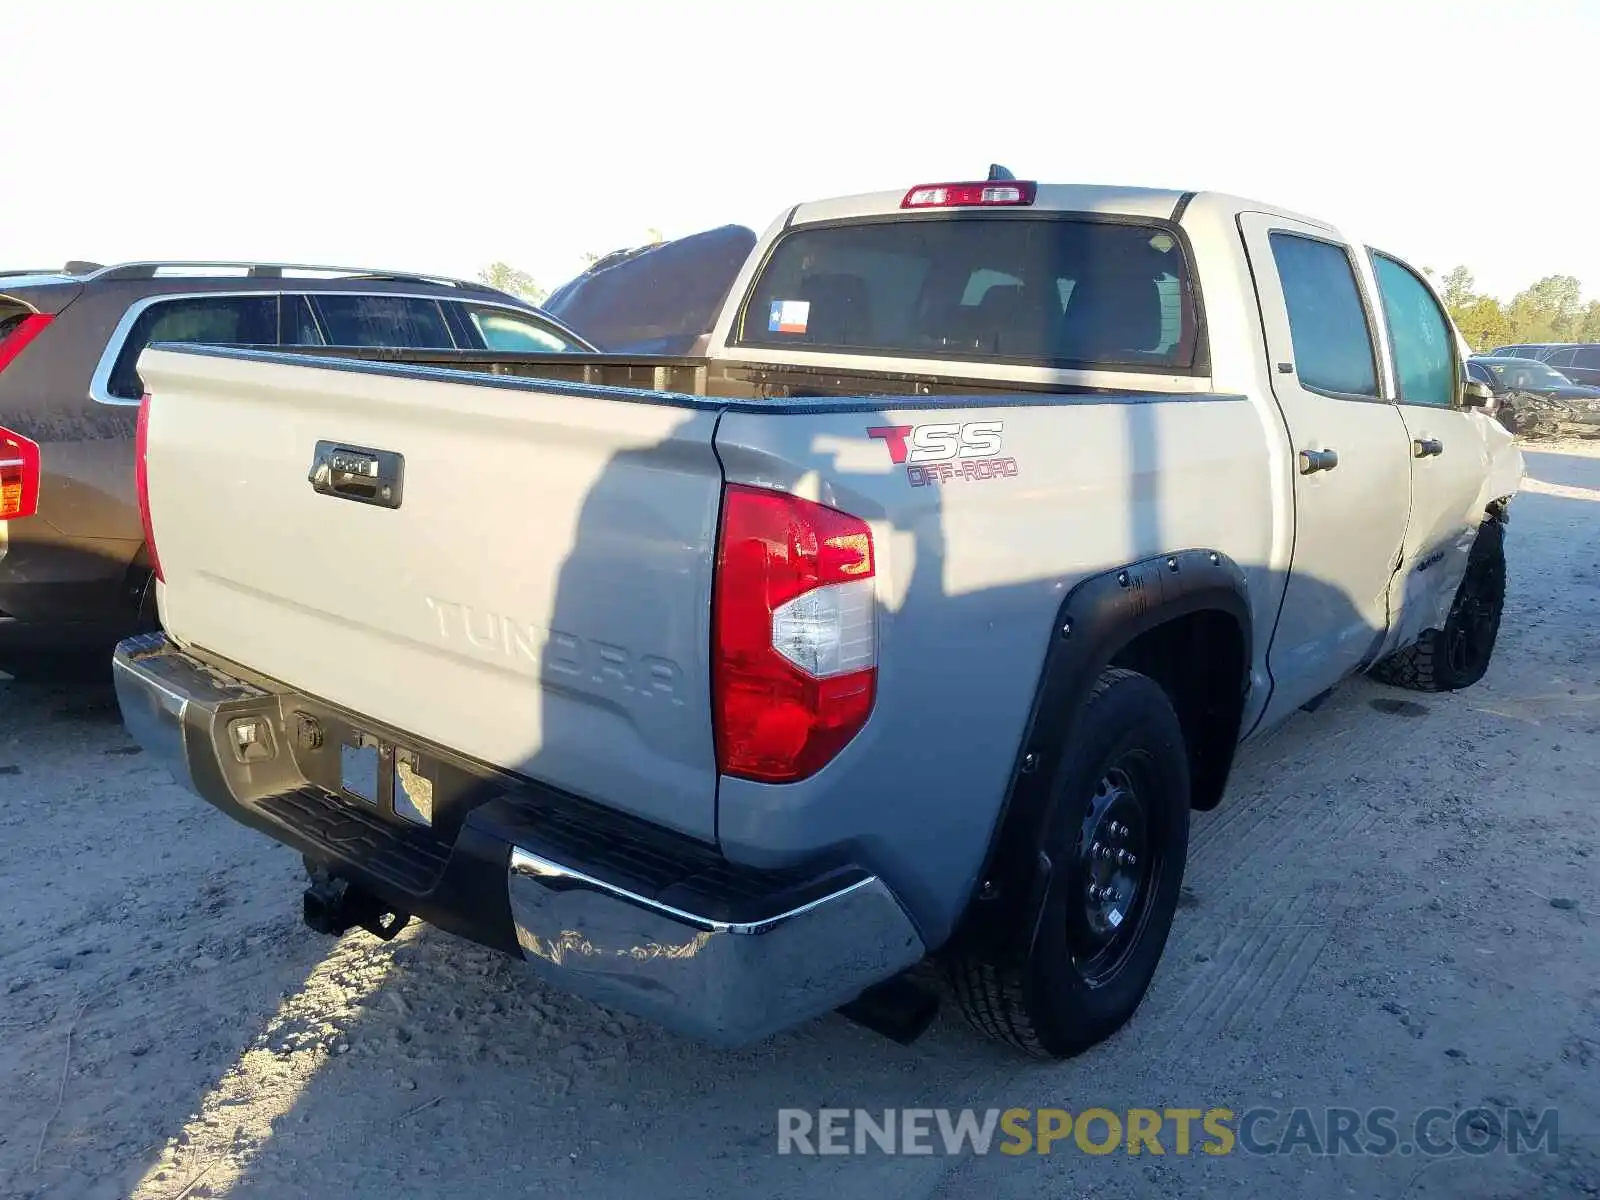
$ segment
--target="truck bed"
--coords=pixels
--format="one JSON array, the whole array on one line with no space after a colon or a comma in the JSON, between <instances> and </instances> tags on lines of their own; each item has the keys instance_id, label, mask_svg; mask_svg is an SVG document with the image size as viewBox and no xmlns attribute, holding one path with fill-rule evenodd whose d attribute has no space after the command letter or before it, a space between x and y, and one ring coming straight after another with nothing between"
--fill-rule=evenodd
<instances>
[{"instance_id":1,"label":"truck bed","mask_svg":"<svg viewBox=\"0 0 1600 1200\"><path fill-rule=\"evenodd\" d=\"M618 388L631 388L730 399L768 399L819 396L904 395L993 395L998 392L1069 395L1127 393L1129 389L994 379L891 371L845 371L834 368L787 366L702 357L425 350L384 347L348 348L298 347L284 353L311 358L334 358L495 375L556 380Z\"/></svg>"}]
</instances>

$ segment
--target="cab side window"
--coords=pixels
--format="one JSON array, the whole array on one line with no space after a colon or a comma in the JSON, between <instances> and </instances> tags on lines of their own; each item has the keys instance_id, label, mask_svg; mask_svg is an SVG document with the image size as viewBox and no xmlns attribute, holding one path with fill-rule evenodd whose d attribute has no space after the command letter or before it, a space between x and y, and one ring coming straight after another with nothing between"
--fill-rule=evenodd
<instances>
[{"instance_id":1,"label":"cab side window","mask_svg":"<svg viewBox=\"0 0 1600 1200\"><path fill-rule=\"evenodd\" d=\"M1388 329L1400 403L1450 408L1455 402L1459 379L1453 333L1449 322L1427 287L1412 270L1394 258L1373 251L1372 260Z\"/></svg>"},{"instance_id":2,"label":"cab side window","mask_svg":"<svg viewBox=\"0 0 1600 1200\"><path fill-rule=\"evenodd\" d=\"M246 296L230 295L195 297L152 303L137 319L116 360L109 382L109 394L121 400L137 401L144 389L136 371L137 358L149 344L165 342L274 347L278 344L278 297L274 294Z\"/></svg>"},{"instance_id":3,"label":"cab side window","mask_svg":"<svg viewBox=\"0 0 1600 1200\"><path fill-rule=\"evenodd\" d=\"M1283 231L1271 231L1269 238L1286 304L1297 375L1302 386L1323 393L1369 399L1379 398L1373 340L1349 255L1342 246Z\"/></svg>"}]
</instances>

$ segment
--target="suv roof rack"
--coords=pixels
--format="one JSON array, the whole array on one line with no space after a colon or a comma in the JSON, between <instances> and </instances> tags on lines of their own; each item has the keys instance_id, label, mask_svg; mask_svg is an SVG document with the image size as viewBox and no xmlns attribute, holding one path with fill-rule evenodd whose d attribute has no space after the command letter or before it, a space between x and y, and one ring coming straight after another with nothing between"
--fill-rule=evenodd
<instances>
[{"instance_id":1,"label":"suv roof rack","mask_svg":"<svg viewBox=\"0 0 1600 1200\"><path fill-rule=\"evenodd\" d=\"M105 265L97 262L79 260L69 260L61 267L11 268L0 268L0 275L83 275L103 269Z\"/></svg>"},{"instance_id":2,"label":"suv roof rack","mask_svg":"<svg viewBox=\"0 0 1600 1200\"><path fill-rule=\"evenodd\" d=\"M96 280L122 280L153 279L170 272L182 275L200 275L221 269L242 269L250 278L284 278L288 272L321 274L346 278L423 283L456 288L466 291L500 295L500 290L481 282L419 272L347 267L319 264L223 260L184 260L156 261L152 260L123 263L96 269L87 277Z\"/></svg>"}]
</instances>

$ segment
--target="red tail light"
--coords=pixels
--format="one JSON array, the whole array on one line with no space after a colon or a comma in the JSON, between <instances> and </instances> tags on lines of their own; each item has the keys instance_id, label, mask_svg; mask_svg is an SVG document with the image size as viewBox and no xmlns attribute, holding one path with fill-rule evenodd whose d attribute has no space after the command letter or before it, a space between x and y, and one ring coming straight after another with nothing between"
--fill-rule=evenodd
<instances>
[{"instance_id":1,"label":"red tail light","mask_svg":"<svg viewBox=\"0 0 1600 1200\"><path fill-rule=\"evenodd\" d=\"M876 616L874 551L869 526L856 517L786 493L729 484L725 499L714 592L713 694L718 764L721 773L771 783L804 779L824 767L863 727L874 704L876 677Z\"/></svg>"},{"instance_id":2,"label":"red tail light","mask_svg":"<svg viewBox=\"0 0 1600 1200\"><path fill-rule=\"evenodd\" d=\"M42 314L30 314L22 319L4 338L0 338L0 371L4 371L22 352L53 320L53 316Z\"/></svg>"},{"instance_id":3,"label":"red tail light","mask_svg":"<svg viewBox=\"0 0 1600 1200\"><path fill-rule=\"evenodd\" d=\"M41 472L40 447L33 441L0 426L0 521L30 517L37 512ZM7 335L0 339L0 373L6 369L53 319L50 315L30 314L17 323Z\"/></svg>"},{"instance_id":4,"label":"red tail light","mask_svg":"<svg viewBox=\"0 0 1600 1200\"><path fill-rule=\"evenodd\" d=\"M148 486L147 456L148 438L148 427L152 398L148 392L141 397L137 418L135 455L136 453L135 472L137 497L142 521L144 538L154 576L159 581L164 581L152 525Z\"/></svg>"},{"instance_id":5,"label":"red tail light","mask_svg":"<svg viewBox=\"0 0 1600 1200\"><path fill-rule=\"evenodd\" d=\"M37 510L40 480L40 449L38 444L27 438L0 427L0 521L31 517Z\"/></svg>"},{"instance_id":6,"label":"red tail light","mask_svg":"<svg viewBox=\"0 0 1600 1200\"><path fill-rule=\"evenodd\" d=\"M1036 183L1029 181L1008 181L967 182L920 185L909 190L901 202L902 209L982 206L999 207L1032 205L1036 195Z\"/></svg>"}]
</instances>

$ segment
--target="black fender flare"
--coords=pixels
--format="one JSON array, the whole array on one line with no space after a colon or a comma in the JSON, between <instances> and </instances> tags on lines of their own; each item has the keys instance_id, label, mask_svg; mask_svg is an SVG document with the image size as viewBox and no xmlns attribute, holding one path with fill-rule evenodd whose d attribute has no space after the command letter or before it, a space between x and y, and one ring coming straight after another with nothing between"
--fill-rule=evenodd
<instances>
[{"instance_id":1,"label":"black fender flare","mask_svg":"<svg viewBox=\"0 0 1600 1200\"><path fill-rule=\"evenodd\" d=\"M1098 677L1122 650L1143 634L1179 617L1207 610L1222 611L1237 621L1243 640L1243 660L1240 665L1241 699L1249 687L1253 649L1252 620L1245 573L1229 556L1215 550L1200 547L1157 555L1085 578L1069 591L1057 611L1028 720L976 885L957 936L977 935L992 952L1019 935L1031 941L1020 920L1048 879L1049 865L1037 854L1038 824L1047 811L1048 790L1063 754L1073 740L1077 718Z\"/></svg>"}]
</instances>

